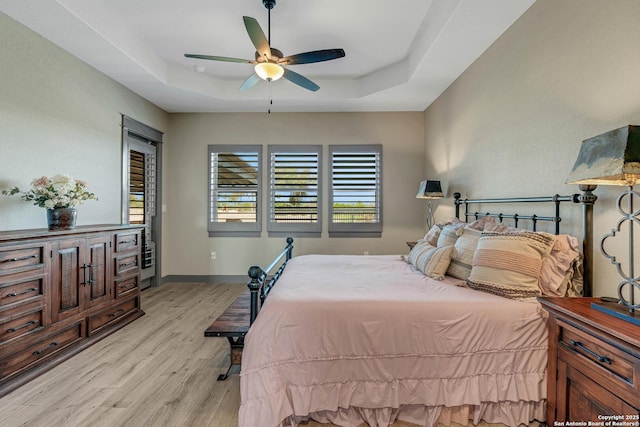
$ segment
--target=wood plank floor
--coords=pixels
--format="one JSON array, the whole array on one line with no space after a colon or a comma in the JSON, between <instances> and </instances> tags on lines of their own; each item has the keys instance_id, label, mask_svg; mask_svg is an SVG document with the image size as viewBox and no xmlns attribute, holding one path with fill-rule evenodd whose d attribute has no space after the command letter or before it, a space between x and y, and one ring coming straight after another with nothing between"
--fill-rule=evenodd
<instances>
[{"instance_id":1,"label":"wood plank floor","mask_svg":"<svg viewBox=\"0 0 640 427\"><path fill-rule=\"evenodd\" d=\"M173 283L142 291L142 305L146 315L68 360L24 386L0 399L0 426L58 427L147 427L156 426L179 427L185 426L236 427L239 404L239 375L233 375L223 382L216 382L217 375L225 372L229 362L228 341L223 338L204 338L204 331L246 287L242 284ZM306 426L331 426L311 422ZM398 422L393 426L409 426L410 424Z\"/></svg>"},{"instance_id":2,"label":"wood plank floor","mask_svg":"<svg viewBox=\"0 0 640 427\"><path fill-rule=\"evenodd\" d=\"M239 378L236 374L221 383L216 381L217 374L225 372L228 365L228 343L226 339L203 337L204 330L236 297L245 287L241 284L175 283L142 291L142 306L147 314L0 400L0 426L65 426L146 426L237 426L237 415L239 404Z\"/></svg>"}]
</instances>

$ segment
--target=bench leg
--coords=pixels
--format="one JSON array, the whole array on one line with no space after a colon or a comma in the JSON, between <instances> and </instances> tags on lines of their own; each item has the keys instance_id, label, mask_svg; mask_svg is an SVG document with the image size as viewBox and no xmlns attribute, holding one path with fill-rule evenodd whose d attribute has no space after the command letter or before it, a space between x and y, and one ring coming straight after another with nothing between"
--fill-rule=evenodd
<instances>
[{"instance_id":1,"label":"bench leg","mask_svg":"<svg viewBox=\"0 0 640 427\"><path fill-rule=\"evenodd\" d=\"M223 381L227 379L230 376L231 372L232 369L234 365L232 363L227 370L225 374L220 374L217 379L217 381Z\"/></svg>"},{"instance_id":2,"label":"bench leg","mask_svg":"<svg viewBox=\"0 0 640 427\"><path fill-rule=\"evenodd\" d=\"M242 352L244 344L244 337L235 338L231 337L227 337L230 345L230 365L225 374L220 374L217 379L217 381L224 381L231 375L231 371L234 366L241 366L241 362Z\"/></svg>"}]
</instances>

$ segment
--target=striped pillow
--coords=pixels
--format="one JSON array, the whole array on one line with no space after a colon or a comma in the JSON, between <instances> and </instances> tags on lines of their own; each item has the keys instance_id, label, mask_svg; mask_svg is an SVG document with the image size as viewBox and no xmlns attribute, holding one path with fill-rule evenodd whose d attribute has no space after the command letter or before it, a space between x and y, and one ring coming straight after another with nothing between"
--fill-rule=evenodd
<instances>
[{"instance_id":1,"label":"striped pillow","mask_svg":"<svg viewBox=\"0 0 640 427\"><path fill-rule=\"evenodd\" d=\"M411 250L406 261L427 276L439 280L443 279L449 265L453 248L452 246L436 247L429 245L427 242L421 241Z\"/></svg>"},{"instance_id":2,"label":"striped pillow","mask_svg":"<svg viewBox=\"0 0 640 427\"><path fill-rule=\"evenodd\" d=\"M439 235L436 246L440 247L445 246L453 246L458 238L462 233L462 229L465 223L459 223L455 224L449 224L444 226Z\"/></svg>"},{"instance_id":3,"label":"striped pillow","mask_svg":"<svg viewBox=\"0 0 640 427\"><path fill-rule=\"evenodd\" d=\"M447 270L447 275L464 280L468 278L471 272L473 259L475 251L482 233L483 232L468 226L462 229L462 234L455 242L453 251L451 257L451 261Z\"/></svg>"},{"instance_id":4,"label":"striped pillow","mask_svg":"<svg viewBox=\"0 0 640 427\"><path fill-rule=\"evenodd\" d=\"M484 232L479 240L473 260L472 271L467 281L468 287L513 299L523 299L536 297L542 295L538 283L543 259L548 256L554 243L555 239L553 235L547 233L523 231L502 233Z\"/></svg>"}]
</instances>

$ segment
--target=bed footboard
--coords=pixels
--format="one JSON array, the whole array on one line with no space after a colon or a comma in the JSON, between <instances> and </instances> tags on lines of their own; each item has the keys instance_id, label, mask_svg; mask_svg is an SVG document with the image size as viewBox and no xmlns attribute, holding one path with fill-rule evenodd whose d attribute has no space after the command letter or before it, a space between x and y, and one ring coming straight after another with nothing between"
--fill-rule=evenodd
<instances>
[{"instance_id":1,"label":"bed footboard","mask_svg":"<svg viewBox=\"0 0 640 427\"><path fill-rule=\"evenodd\" d=\"M287 236L287 244L281 253L273 260L269 266L263 269L259 266L251 266L248 271L250 280L247 285L251 293L250 310L250 325L254 322L264 301L284 270L288 261L292 258L293 242L293 238ZM270 277L268 273L277 266L278 267L275 273Z\"/></svg>"}]
</instances>

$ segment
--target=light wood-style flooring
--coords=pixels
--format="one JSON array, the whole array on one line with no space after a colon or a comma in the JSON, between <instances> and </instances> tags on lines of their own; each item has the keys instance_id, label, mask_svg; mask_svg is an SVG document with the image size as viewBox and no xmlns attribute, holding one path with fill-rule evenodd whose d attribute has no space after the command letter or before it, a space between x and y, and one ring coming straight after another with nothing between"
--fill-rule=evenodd
<instances>
[{"instance_id":1,"label":"light wood-style flooring","mask_svg":"<svg viewBox=\"0 0 640 427\"><path fill-rule=\"evenodd\" d=\"M173 283L157 288L148 289L142 292L142 305L146 315L104 339L0 400L0 426L48 426L70 427L77 426L107 427L126 426L205 426L236 427L239 402L239 378L237 374L220 383L216 381L217 374L225 372L228 365L228 341L222 338L205 338L203 334L206 328L235 298L245 287L240 284Z\"/></svg>"},{"instance_id":2,"label":"light wood-style flooring","mask_svg":"<svg viewBox=\"0 0 640 427\"><path fill-rule=\"evenodd\" d=\"M204 338L204 330L244 289L244 284L173 283L142 291L142 306L147 314L15 391L0 399L0 426L59 427L151 427L159 426L176 427L237 427L237 416L239 405L239 375L233 375L225 381L216 381L218 374L226 372L229 361L228 341L223 338ZM331 425L311 422L307 426L327 426ZM393 426L410 426L406 423L397 422Z\"/></svg>"}]
</instances>

